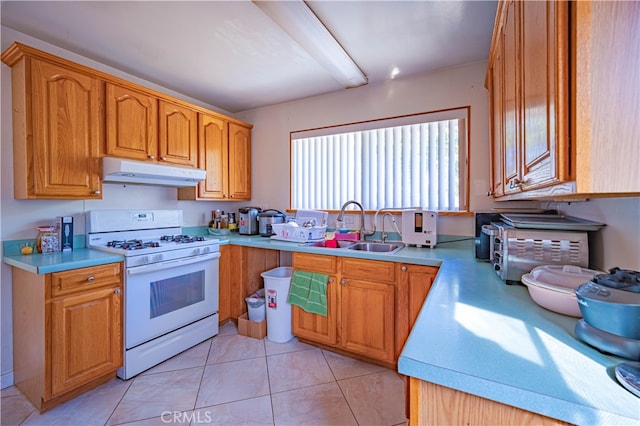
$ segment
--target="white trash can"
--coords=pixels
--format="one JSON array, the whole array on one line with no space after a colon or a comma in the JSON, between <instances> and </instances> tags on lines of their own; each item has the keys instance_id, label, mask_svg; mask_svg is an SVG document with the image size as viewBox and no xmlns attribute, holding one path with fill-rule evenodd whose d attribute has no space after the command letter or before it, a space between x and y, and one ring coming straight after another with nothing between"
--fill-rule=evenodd
<instances>
[{"instance_id":1,"label":"white trash can","mask_svg":"<svg viewBox=\"0 0 640 426\"><path fill-rule=\"evenodd\" d=\"M292 275L292 267L279 267L260 274L264 280L265 295L266 299L267 337L270 341L278 343L283 343L287 342L293 338L292 332L291 305L287 302Z\"/></svg>"},{"instance_id":2,"label":"white trash can","mask_svg":"<svg viewBox=\"0 0 640 426\"><path fill-rule=\"evenodd\" d=\"M265 310L265 298L250 297L245 298L247 303L248 311L248 320L253 321L260 322L264 320L266 315Z\"/></svg>"}]
</instances>

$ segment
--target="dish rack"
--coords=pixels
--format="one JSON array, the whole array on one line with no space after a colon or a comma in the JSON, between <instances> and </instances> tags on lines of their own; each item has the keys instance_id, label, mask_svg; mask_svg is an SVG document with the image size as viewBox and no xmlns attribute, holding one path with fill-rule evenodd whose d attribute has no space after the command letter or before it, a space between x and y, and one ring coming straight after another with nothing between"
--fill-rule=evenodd
<instances>
[{"instance_id":1,"label":"dish rack","mask_svg":"<svg viewBox=\"0 0 640 426\"><path fill-rule=\"evenodd\" d=\"M319 226L301 226L296 221L283 224L272 224L272 230L274 234L270 237L276 240L296 242L306 242L321 241L325 239L327 225Z\"/></svg>"}]
</instances>

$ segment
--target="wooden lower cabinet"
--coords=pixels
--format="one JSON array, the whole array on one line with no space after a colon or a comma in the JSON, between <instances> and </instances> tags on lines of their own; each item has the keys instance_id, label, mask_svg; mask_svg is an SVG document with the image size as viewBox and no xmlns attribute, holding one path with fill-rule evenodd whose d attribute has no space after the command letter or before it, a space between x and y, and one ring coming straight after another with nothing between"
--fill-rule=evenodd
<instances>
[{"instance_id":1,"label":"wooden lower cabinet","mask_svg":"<svg viewBox=\"0 0 640 426\"><path fill-rule=\"evenodd\" d=\"M302 339L330 347L366 360L393 368L419 310L430 288L437 271L436 267L402 264L391 262L302 253L293 253L293 269L329 274L327 290L328 313L326 317L308 313L296 306L292 306L292 322L293 334Z\"/></svg>"},{"instance_id":2,"label":"wooden lower cabinet","mask_svg":"<svg viewBox=\"0 0 640 426\"><path fill-rule=\"evenodd\" d=\"M414 378L410 378L410 415L409 426L448 425L568 425L568 423L477 396Z\"/></svg>"},{"instance_id":3,"label":"wooden lower cabinet","mask_svg":"<svg viewBox=\"0 0 640 426\"><path fill-rule=\"evenodd\" d=\"M333 256L328 256L298 253L294 253L292 261L293 268L311 272L329 274L327 289L327 317L306 312L297 306L292 305L292 328L293 334L301 338L327 345L333 346L337 344L337 322L340 303L338 297L337 277L338 271L338 258Z\"/></svg>"},{"instance_id":4,"label":"wooden lower cabinet","mask_svg":"<svg viewBox=\"0 0 640 426\"><path fill-rule=\"evenodd\" d=\"M349 258L341 258L341 268L342 266L340 285L341 298L340 309L340 339L341 347L350 352L356 353L370 358L391 363L395 363L395 263Z\"/></svg>"},{"instance_id":5,"label":"wooden lower cabinet","mask_svg":"<svg viewBox=\"0 0 640 426\"><path fill-rule=\"evenodd\" d=\"M220 246L219 271L219 324L222 324L228 321L231 317L231 275L233 270L232 266L233 252L233 248L238 246L226 245Z\"/></svg>"},{"instance_id":6,"label":"wooden lower cabinet","mask_svg":"<svg viewBox=\"0 0 640 426\"><path fill-rule=\"evenodd\" d=\"M279 267L279 251L275 250L264 249L231 245L224 245L220 247L221 255L219 266L219 323L223 323L231 319L236 321L242 314L247 312L247 308L245 298L263 287L263 279L261 273Z\"/></svg>"},{"instance_id":7,"label":"wooden lower cabinet","mask_svg":"<svg viewBox=\"0 0 640 426\"><path fill-rule=\"evenodd\" d=\"M122 279L122 263L103 265L41 275L13 267L13 296L14 380L16 385L38 409L42 412L76 396L114 377L123 360Z\"/></svg>"}]
</instances>

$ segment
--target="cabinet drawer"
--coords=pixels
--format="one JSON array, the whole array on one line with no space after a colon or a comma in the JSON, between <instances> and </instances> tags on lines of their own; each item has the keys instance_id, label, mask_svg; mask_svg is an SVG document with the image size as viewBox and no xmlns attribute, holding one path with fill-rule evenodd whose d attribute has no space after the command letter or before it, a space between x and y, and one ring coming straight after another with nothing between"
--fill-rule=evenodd
<instances>
[{"instance_id":1,"label":"cabinet drawer","mask_svg":"<svg viewBox=\"0 0 640 426\"><path fill-rule=\"evenodd\" d=\"M293 253L293 267L296 269L332 274L336 273L337 267L337 258L334 256L329 256L300 253Z\"/></svg>"},{"instance_id":2,"label":"cabinet drawer","mask_svg":"<svg viewBox=\"0 0 640 426\"><path fill-rule=\"evenodd\" d=\"M121 263L113 263L98 266L53 273L51 275L51 295L54 297L95 288L120 285L122 281L121 270Z\"/></svg>"},{"instance_id":3,"label":"cabinet drawer","mask_svg":"<svg viewBox=\"0 0 640 426\"><path fill-rule=\"evenodd\" d=\"M395 267L393 262L376 261L350 258L342 258L342 277L352 278L375 281L376 282L386 282L393 283L395 280Z\"/></svg>"}]
</instances>

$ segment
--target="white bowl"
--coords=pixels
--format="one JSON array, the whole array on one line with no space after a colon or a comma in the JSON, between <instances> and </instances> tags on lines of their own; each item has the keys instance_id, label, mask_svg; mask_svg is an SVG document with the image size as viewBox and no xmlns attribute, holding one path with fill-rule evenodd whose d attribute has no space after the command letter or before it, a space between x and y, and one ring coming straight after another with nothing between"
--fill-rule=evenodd
<instances>
[{"instance_id":1,"label":"white bowl","mask_svg":"<svg viewBox=\"0 0 640 426\"><path fill-rule=\"evenodd\" d=\"M587 269L569 265L546 265L535 268L528 274L522 275L522 283L528 287L529 293L534 302L546 309L565 315L576 317L583 317L574 290L582 284L591 280L594 275L602 273L601 271Z\"/></svg>"}]
</instances>

